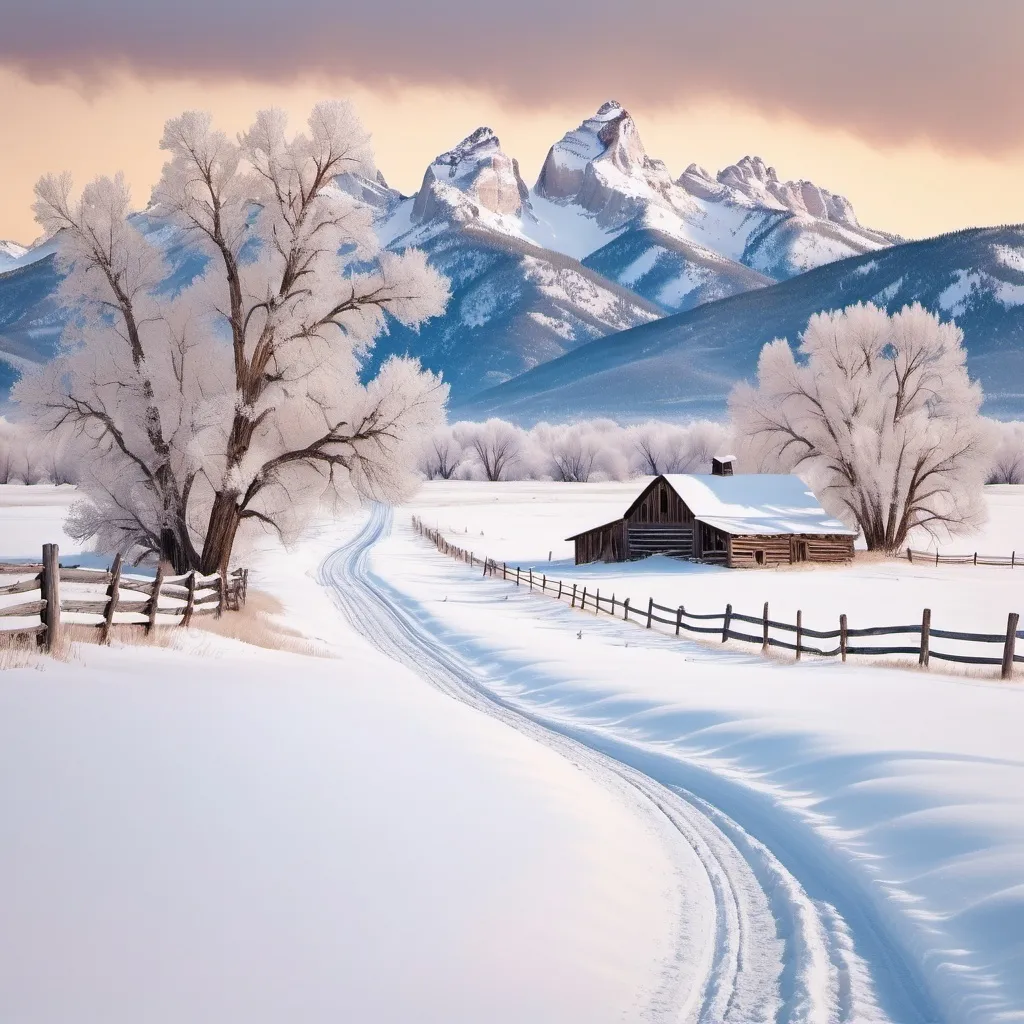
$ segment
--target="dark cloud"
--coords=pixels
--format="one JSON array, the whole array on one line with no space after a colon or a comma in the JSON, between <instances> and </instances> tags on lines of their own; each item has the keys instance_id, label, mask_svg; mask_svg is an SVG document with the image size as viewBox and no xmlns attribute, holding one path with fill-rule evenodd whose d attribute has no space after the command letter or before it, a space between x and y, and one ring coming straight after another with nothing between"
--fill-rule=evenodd
<instances>
[{"instance_id":1,"label":"dark cloud","mask_svg":"<svg viewBox=\"0 0 1024 1024\"><path fill-rule=\"evenodd\" d=\"M309 0L289 6L269 0L0 0L0 61L38 78L73 76L93 85L112 69L125 67L143 75L286 81L310 75L346 77L377 86L404 83L480 87L527 107L576 99L589 105L606 96L644 107L716 96L739 100L766 113L789 112L816 124L842 126L872 141L890 143L926 138L948 150L997 153L1024 143L1020 58L1024 29L1024 4L1017 0L739 0L596 0L585 4L551 0L481 3L470 0Z\"/></svg>"}]
</instances>

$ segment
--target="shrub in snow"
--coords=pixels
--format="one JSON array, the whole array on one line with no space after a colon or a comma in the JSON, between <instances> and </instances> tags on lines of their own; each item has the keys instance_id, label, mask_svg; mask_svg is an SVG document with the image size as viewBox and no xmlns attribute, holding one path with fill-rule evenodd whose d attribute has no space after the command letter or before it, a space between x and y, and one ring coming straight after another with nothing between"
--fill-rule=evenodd
<instances>
[{"instance_id":1,"label":"shrub in snow","mask_svg":"<svg viewBox=\"0 0 1024 1024\"><path fill-rule=\"evenodd\" d=\"M513 478L513 473L521 463L526 447L525 431L499 419L490 419L483 423L460 423L455 426L455 437L470 454L471 460L485 480L494 481Z\"/></svg>"},{"instance_id":2,"label":"shrub in snow","mask_svg":"<svg viewBox=\"0 0 1024 1024\"><path fill-rule=\"evenodd\" d=\"M456 437L451 427L446 425L435 430L424 444L420 453L419 468L427 479L451 479L467 459L467 454Z\"/></svg>"},{"instance_id":3,"label":"shrub in snow","mask_svg":"<svg viewBox=\"0 0 1024 1024\"><path fill-rule=\"evenodd\" d=\"M962 332L952 323L944 324L916 303L891 316L871 305L856 305L841 311L816 314L808 323L796 354L785 339L766 344L759 358L757 387L740 383L729 396L733 425L745 461L761 469L802 472L829 509L862 530L869 548L893 552L905 545L909 531L919 527L936 534L954 534L979 526L985 513L981 490L993 458L994 440L991 424L979 417L982 389L967 377Z\"/></svg>"},{"instance_id":4,"label":"shrub in snow","mask_svg":"<svg viewBox=\"0 0 1024 1024\"><path fill-rule=\"evenodd\" d=\"M1024 484L1024 423L1018 422L998 423L996 427L999 439L988 481L994 484Z\"/></svg>"},{"instance_id":5,"label":"shrub in snow","mask_svg":"<svg viewBox=\"0 0 1024 1024\"><path fill-rule=\"evenodd\" d=\"M381 251L367 210L333 184L337 174L371 170L367 137L347 103L317 104L308 120L308 132L289 137L282 112L265 110L236 142L213 130L209 116L192 112L167 122L161 146L170 154L146 217L166 224L190 252L206 258L201 275L176 291L163 253L129 218L130 198L122 177L97 179L73 202L68 177L46 177L37 184L36 218L57 241L63 281L59 298L73 312L57 359L19 381L14 395L44 429L66 433L85 467L80 484L92 502L77 509L70 526L79 536L96 535L102 546L169 559L180 572L195 566L208 573L228 565L239 528L250 523L293 535L316 509L361 495L396 501L406 493L423 436L441 423L447 387L409 359L392 359L365 385L359 381L360 362L385 324L385 313L411 327L444 310L448 285L415 249L399 255Z\"/></svg>"},{"instance_id":6,"label":"shrub in snow","mask_svg":"<svg viewBox=\"0 0 1024 1024\"><path fill-rule=\"evenodd\" d=\"M76 467L69 453L65 438L58 436L42 436L28 424L10 421L0 416L0 484L18 483L27 484L47 483L64 484L76 482Z\"/></svg>"}]
</instances>

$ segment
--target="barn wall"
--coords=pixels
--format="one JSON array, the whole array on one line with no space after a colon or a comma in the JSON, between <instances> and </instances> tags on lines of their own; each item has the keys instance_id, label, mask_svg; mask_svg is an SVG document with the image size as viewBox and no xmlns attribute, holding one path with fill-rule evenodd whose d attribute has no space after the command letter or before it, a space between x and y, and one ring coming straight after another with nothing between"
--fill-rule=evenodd
<instances>
[{"instance_id":1,"label":"barn wall","mask_svg":"<svg viewBox=\"0 0 1024 1024\"><path fill-rule=\"evenodd\" d=\"M645 524L683 524L692 526L694 521L693 514L672 488L664 480L657 480L634 508L628 513L627 522L629 527L641 526Z\"/></svg>"},{"instance_id":2,"label":"barn wall","mask_svg":"<svg viewBox=\"0 0 1024 1024\"><path fill-rule=\"evenodd\" d=\"M575 549L575 561L577 565L603 560L607 562L625 561L629 556L624 520L620 520L613 523L603 525L578 536L574 539Z\"/></svg>"},{"instance_id":3,"label":"barn wall","mask_svg":"<svg viewBox=\"0 0 1024 1024\"><path fill-rule=\"evenodd\" d=\"M754 567L760 565L756 560L756 551L764 551L764 566L789 565L803 560L816 563L837 563L853 559L854 537L843 535L825 535L800 534L775 536L731 536L728 566L733 567ZM806 544L807 559L801 559L798 554L796 544Z\"/></svg>"}]
</instances>

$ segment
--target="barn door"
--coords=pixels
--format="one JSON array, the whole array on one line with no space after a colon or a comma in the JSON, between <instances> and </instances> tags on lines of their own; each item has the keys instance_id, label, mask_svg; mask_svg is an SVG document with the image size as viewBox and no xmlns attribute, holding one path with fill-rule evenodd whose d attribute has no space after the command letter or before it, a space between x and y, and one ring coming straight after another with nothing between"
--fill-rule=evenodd
<instances>
[{"instance_id":1,"label":"barn door","mask_svg":"<svg viewBox=\"0 0 1024 1024\"><path fill-rule=\"evenodd\" d=\"M791 538L791 563L804 562L809 561L808 548L808 541L796 538Z\"/></svg>"}]
</instances>

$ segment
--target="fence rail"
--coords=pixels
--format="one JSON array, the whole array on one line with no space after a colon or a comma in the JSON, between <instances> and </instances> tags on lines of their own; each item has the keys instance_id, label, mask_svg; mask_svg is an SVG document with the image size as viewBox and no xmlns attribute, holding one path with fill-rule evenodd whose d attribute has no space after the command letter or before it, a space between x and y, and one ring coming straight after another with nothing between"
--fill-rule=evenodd
<instances>
[{"instance_id":1,"label":"fence rail","mask_svg":"<svg viewBox=\"0 0 1024 1024\"><path fill-rule=\"evenodd\" d=\"M201 575L194 571L178 576L165 576L162 567L152 579L124 574L120 555L107 570L60 566L58 545L43 545L41 563L15 564L0 563L0 576L26 577L0 587L0 598L24 594L39 594L31 599L12 604L0 604L0 634L35 636L40 647L50 651L58 641L64 624L100 629L100 643L108 642L112 626L141 626L148 634L159 625L188 626L194 617L211 614L219 616L226 610L238 610L245 604L249 570L239 569L230 574ZM90 621L66 621L63 615L88 616ZM70 584L74 591L64 595L60 584ZM35 623L4 621L37 618ZM168 624L167 616L176 620Z\"/></svg>"},{"instance_id":2,"label":"fence rail","mask_svg":"<svg viewBox=\"0 0 1024 1024\"><path fill-rule=\"evenodd\" d=\"M906 551L908 562L917 565L970 564L988 566L1001 566L1014 568L1019 565L1024 567L1024 554L1019 561L1014 550L1010 556L983 555L978 553L949 555L941 555L937 552L915 551L908 547Z\"/></svg>"},{"instance_id":3,"label":"fence rail","mask_svg":"<svg viewBox=\"0 0 1024 1024\"><path fill-rule=\"evenodd\" d=\"M655 623L670 627L678 637L684 632L716 637L723 643L732 640L758 645L765 654L771 647L793 652L797 661L804 653L826 658L839 657L844 663L849 655L866 656L910 655L916 657L920 666L928 669L931 659L968 665L999 666L1001 678L1012 679L1014 663L1024 663L1024 655L1016 654L1016 639L1024 639L1024 631L1018 631L1019 615L1015 611L1008 614L1005 633L977 633L931 628L931 609L924 609L919 623L850 628L845 614L840 615L837 629L817 630L803 625L802 611L797 611L795 624L776 620L769 617L769 604L765 602L760 617L737 612L730 603L721 613L688 612L683 604L671 609L650 599L645 606L633 606L628 598L602 596L599 588L588 594L588 589L517 566L508 565L451 544L438 530L427 527L417 516L412 519L414 530L434 543L439 551L473 566L481 565L484 576L495 576L561 601L565 600L582 611L604 612L652 628ZM1002 645L997 657L934 650L932 639L984 645ZM914 643L876 645L849 643L865 637L907 636L917 638ZM760 627L757 635L732 628L736 622ZM835 646L816 646L805 643L805 639L839 641ZM772 630L794 634L794 643L770 635Z\"/></svg>"}]
</instances>

